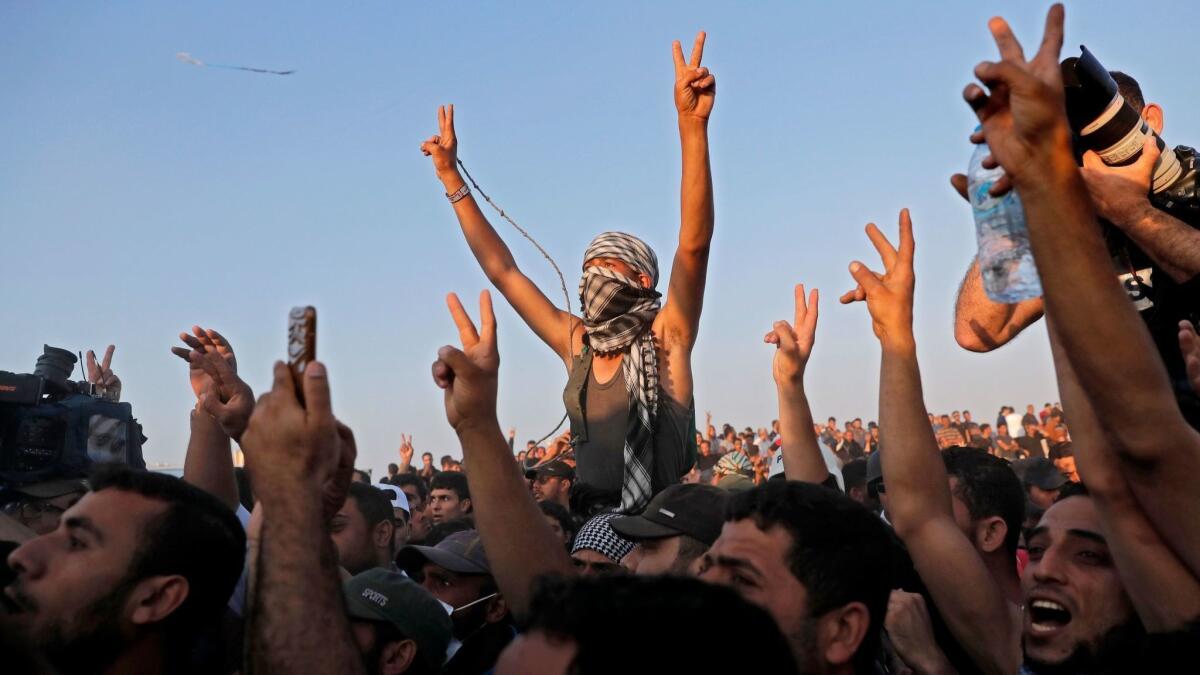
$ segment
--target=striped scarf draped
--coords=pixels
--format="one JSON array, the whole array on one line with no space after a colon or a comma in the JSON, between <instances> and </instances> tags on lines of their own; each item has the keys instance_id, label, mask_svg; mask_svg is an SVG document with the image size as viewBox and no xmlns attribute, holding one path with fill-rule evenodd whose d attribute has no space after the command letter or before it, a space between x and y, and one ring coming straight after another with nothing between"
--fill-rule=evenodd
<instances>
[{"instance_id":1,"label":"striped scarf draped","mask_svg":"<svg viewBox=\"0 0 1200 675\"><path fill-rule=\"evenodd\" d=\"M652 278L651 288L646 288L636 281L605 267L597 266L585 267L580 284L580 294L586 343L591 351L605 354L623 352L622 366L628 395L635 404L630 407L623 452L624 464L620 510L623 514L641 511L652 496L653 434L657 413L659 384L658 367L653 335L650 327L661 306L661 294L653 289L658 280L657 259L652 249L639 239L625 233L607 232L596 237L585 252L584 262L599 258L618 259Z\"/></svg>"}]
</instances>

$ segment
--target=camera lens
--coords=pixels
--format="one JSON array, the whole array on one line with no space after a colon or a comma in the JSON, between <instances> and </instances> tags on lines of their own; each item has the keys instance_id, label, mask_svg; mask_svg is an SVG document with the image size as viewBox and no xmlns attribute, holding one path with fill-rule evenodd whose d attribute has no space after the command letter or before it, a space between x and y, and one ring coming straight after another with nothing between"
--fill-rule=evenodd
<instances>
[{"instance_id":1,"label":"camera lens","mask_svg":"<svg viewBox=\"0 0 1200 675\"><path fill-rule=\"evenodd\" d=\"M64 349L44 345L44 353L38 359L34 370L35 374L56 385L60 388L64 388L75 366L77 359L75 355Z\"/></svg>"},{"instance_id":2,"label":"camera lens","mask_svg":"<svg viewBox=\"0 0 1200 675\"><path fill-rule=\"evenodd\" d=\"M1077 150L1081 153L1088 150L1096 152L1104 163L1110 166L1120 166L1135 162L1140 157L1146 137L1153 137L1161 152L1152 180L1152 191L1156 193L1168 189L1182 177L1182 168L1175 154L1140 116L1140 112L1126 103L1114 78L1086 48L1081 46L1081 56L1065 59L1061 65L1069 122L1076 137Z\"/></svg>"}]
</instances>

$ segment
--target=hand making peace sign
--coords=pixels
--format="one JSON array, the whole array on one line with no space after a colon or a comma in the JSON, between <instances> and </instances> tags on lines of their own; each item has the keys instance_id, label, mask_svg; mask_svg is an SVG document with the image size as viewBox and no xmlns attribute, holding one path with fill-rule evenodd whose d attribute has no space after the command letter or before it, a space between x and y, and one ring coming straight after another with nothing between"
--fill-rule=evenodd
<instances>
[{"instance_id":1,"label":"hand making peace sign","mask_svg":"<svg viewBox=\"0 0 1200 675\"><path fill-rule=\"evenodd\" d=\"M687 116L707 120L711 113L715 98L715 78L708 69L701 66L706 33L702 31L697 34L689 61L685 63L680 41L674 41L672 46L675 72L674 99L680 117Z\"/></svg>"},{"instance_id":2,"label":"hand making peace sign","mask_svg":"<svg viewBox=\"0 0 1200 675\"><path fill-rule=\"evenodd\" d=\"M872 319L874 333L882 341L890 339L911 339L915 278L913 267L915 248L911 218L908 209L901 209L899 217L899 250L895 247L873 222L866 226L866 233L879 254L884 270L882 274L875 272L859 261L851 262L850 271L858 286L841 297L842 305L865 300Z\"/></svg>"},{"instance_id":3,"label":"hand making peace sign","mask_svg":"<svg viewBox=\"0 0 1200 675\"><path fill-rule=\"evenodd\" d=\"M445 391L445 405L448 421L460 434L467 426L479 424L495 424L499 357L496 338L496 323L489 291L480 293L480 309L481 327L479 331L455 293L449 294L447 301L463 346L461 350L450 345L443 346L438 352L438 359L433 365L433 376L436 384Z\"/></svg>"},{"instance_id":4,"label":"hand making peace sign","mask_svg":"<svg viewBox=\"0 0 1200 675\"><path fill-rule=\"evenodd\" d=\"M773 374L777 384L782 385L801 381L815 342L815 333L818 316L819 291L813 288L806 301L805 286L799 283L794 289L794 321L791 325L785 320L776 321L771 332L765 335L764 342L776 345L777 349L773 362Z\"/></svg>"},{"instance_id":5,"label":"hand making peace sign","mask_svg":"<svg viewBox=\"0 0 1200 675\"><path fill-rule=\"evenodd\" d=\"M115 345L109 345L101 362L98 365L94 351L89 350L86 357L88 382L100 389L105 399L113 401L120 401L121 381L113 372L110 367L111 362L115 349Z\"/></svg>"},{"instance_id":6,"label":"hand making peace sign","mask_svg":"<svg viewBox=\"0 0 1200 675\"><path fill-rule=\"evenodd\" d=\"M1047 164L1046 157L1065 146L1070 148L1071 134L1067 122L1059 56L1063 40L1064 11L1061 4L1054 4L1048 12L1042 42L1036 55L1027 62L1021 45L1004 19L996 17L989 21L989 27L1001 56L1000 62L983 62L975 67L975 75L988 89L987 93L977 84L968 84L962 95L975 111L982 126L982 134L972 135L975 142L986 140L993 155L986 165L997 163L1004 168L1007 176L995 182L990 191L994 195L1001 194L1026 177L1038 167Z\"/></svg>"},{"instance_id":7,"label":"hand making peace sign","mask_svg":"<svg viewBox=\"0 0 1200 675\"><path fill-rule=\"evenodd\" d=\"M432 157L435 169L439 176L456 170L457 152L457 141L454 128L454 106L451 104L438 107L438 115L439 133L429 138L421 146L421 150L424 155Z\"/></svg>"}]
</instances>

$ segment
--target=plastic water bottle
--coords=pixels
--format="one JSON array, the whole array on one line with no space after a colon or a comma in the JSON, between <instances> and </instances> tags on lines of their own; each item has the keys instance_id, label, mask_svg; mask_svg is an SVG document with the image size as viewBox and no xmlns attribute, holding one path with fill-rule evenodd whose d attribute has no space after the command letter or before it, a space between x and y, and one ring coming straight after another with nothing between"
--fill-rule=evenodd
<instances>
[{"instance_id":1,"label":"plastic water bottle","mask_svg":"<svg viewBox=\"0 0 1200 675\"><path fill-rule=\"evenodd\" d=\"M979 144L970 159L967 175L968 192L976 226L978 249L978 262L986 295L993 301L1008 304L1042 296L1042 290L1031 250L1023 206L1015 189L1000 197L991 196L987 191L1004 173L1000 167L986 169L981 166L983 158L991 154L987 144Z\"/></svg>"}]
</instances>

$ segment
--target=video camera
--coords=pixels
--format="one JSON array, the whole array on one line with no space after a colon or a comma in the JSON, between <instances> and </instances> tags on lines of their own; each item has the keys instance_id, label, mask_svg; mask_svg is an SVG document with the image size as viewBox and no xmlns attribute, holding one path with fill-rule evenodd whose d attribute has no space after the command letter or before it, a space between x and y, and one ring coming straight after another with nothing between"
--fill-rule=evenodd
<instances>
[{"instance_id":1,"label":"video camera","mask_svg":"<svg viewBox=\"0 0 1200 675\"><path fill-rule=\"evenodd\" d=\"M117 462L140 468L146 467L141 450L145 439L129 404L109 400L104 389L85 381L69 380L77 362L76 356L66 350L46 345L31 375L0 371L0 487L22 485L41 481L85 476L93 462Z\"/></svg>"},{"instance_id":2,"label":"video camera","mask_svg":"<svg viewBox=\"0 0 1200 675\"><path fill-rule=\"evenodd\" d=\"M1155 206L1193 224L1200 224L1200 187L1198 183L1196 151L1188 147L1170 148L1141 117L1141 113L1126 102L1111 74L1085 46L1081 46L1081 56L1066 58L1061 64L1068 119L1075 137L1075 147L1079 158L1088 150L1095 151L1107 166L1121 166L1133 163L1139 159L1146 137L1153 137L1162 153L1154 168L1150 199Z\"/></svg>"}]
</instances>

